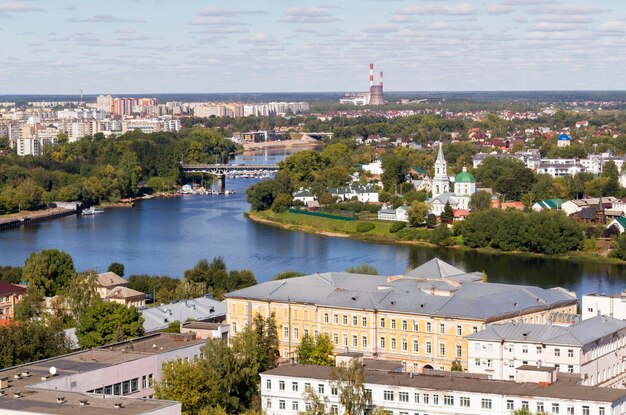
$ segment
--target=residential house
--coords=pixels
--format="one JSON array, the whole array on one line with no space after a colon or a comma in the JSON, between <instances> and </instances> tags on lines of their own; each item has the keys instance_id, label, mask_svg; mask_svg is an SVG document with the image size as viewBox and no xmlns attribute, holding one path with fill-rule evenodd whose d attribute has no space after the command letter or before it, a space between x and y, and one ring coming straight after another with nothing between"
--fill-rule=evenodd
<instances>
[{"instance_id":1,"label":"residential house","mask_svg":"<svg viewBox=\"0 0 626 415\"><path fill-rule=\"evenodd\" d=\"M607 209L614 209L613 206L616 202L620 202L620 200L611 196L607 196L609 197L595 198L573 199L562 203L561 208L568 216L572 214L581 210L586 207L592 207L601 208L603 211Z\"/></svg>"},{"instance_id":2,"label":"residential house","mask_svg":"<svg viewBox=\"0 0 626 415\"><path fill-rule=\"evenodd\" d=\"M11 321L14 316L15 307L22 299L26 291L24 287L14 284L9 283L4 281L0 281L0 326L1 326Z\"/></svg>"},{"instance_id":3,"label":"residential house","mask_svg":"<svg viewBox=\"0 0 626 415\"><path fill-rule=\"evenodd\" d=\"M593 206L589 206L583 208L580 210L571 214L570 217L580 223L588 225L598 225L596 224L605 225L605 214L603 209Z\"/></svg>"},{"instance_id":4,"label":"residential house","mask_svg":"<svg viewBox=\"0 0 626 415\"><path fill-rule=\"evenodd\" d=\"M396 209L393 209L387 206L387 204L383 204L378 214L378 220L395 221L408 222L408 207L404 206L401 206Z\"/></svg>"},{"instance_id":5,"label":"residential house","mask_svg":"<svg viewBox=\"0 0 626 415\"><path fill-rule=\"evenodd\" d=\"M231 335L251 323L254 315L268 316L274 312L279 329L279 349L282 357L292 357L303 336L325 334L330 337L336 351L348 350L362 353L366 356L397 361L414 371L426 369L450 370L454 361L465 362L467 358L467 343L465 336L480 331L490 324L514 321L532 323L547 323L556 313L576 314L577 304L576 295L560 288L546 289L530 286L489 283L482 282L483 276L480 272L466 272L436 258L403 275L387 276L367 276L342 272L320 273L278 281L270 281L225 294L227 306L227 320L231 327Z\"/></svg>"},{"instance_id":6,"label":"residential house","mask_svg":"<svg viewBox=\"0 0 626 415\"><path fill-rule=\"evenodd\" d=\"M603 386L624 387L621 382L626 375L626 321L604 316L593 317L573 325L566 327L549 324L522 324L514 322L490 325L484 330L468 336L468 358L467 367L469 372L487 375L492 379L501 380L514 380L517 368L528 365L540 367L553 367L559 371L578 375L581 384L588 386Z\"/></svg>"},{"instance_id":7,"label":"residential house","mask_svg":"<svg viewBox=\"0 0 626 415\"><path fill-rule=\"evenodd\" d=\"M606 315L617 319L626 320L626 291L616 295L609 295L594 293L583 295L581 302L582 319L587 320L599 315Z\"/></svg>"},{"instance_id":8,"label":"residential house","mask_svg":"<svg viewBox=\"0 0 626 415\"><path fill-rule=\"evenodd\" d=\"M626 217L620 216L612 219L609 223L606 228L609 229L613 228L617 229L620 234L623 233L626 229Z\"/></svg>"},{"instance_id":9,"label":"residential house","mask_svg":"<svg viewBox=\"0 0 626 415\"><path fill-rule=\"evenodd\" d=\"M355 198L360 202L365 203L378 203L379 199L378 190L375 186L371 185L352 184L342 188L327 188L328 192L333 196L338 198L343 201L349 201Z\"/></svg>"},{"instance_id":10,"label":"residential house","mask_svg":"<svg viewBox=\"0 0 626 415\"><path fill-rule=\"evenodd\" d=\"M534 211L549 210L560 210L562 205L565 202L559 198L555 198L553 199L547 199L537 202L531 206Z\"/></svg>"},{"instance_id":11,"label":"residential house","mask_svg":"<svg viewBox=\"0 0 626 415\"><path fill-rule=\"evenodd\" d=\"M105 301L120 303L128 307L134 306L139 307L145 306L145 294L141 292L128 288L128 281L115 273L110 271L108 272L98 274L98 286L97 291L101 298Z\"/></svg>"},{"instance_id":12,"label":"residential house","mask_svg":"<svg viewBox=\"0 0 626 415\"><path fill-rule=\"evenodd\" d=\"M296 200L301 201L304 205L305 203L306 206L307 202L311 202L316 200L315 195L308 189L304 189L302 188L297 191L293 193L293 200L296 201Z\"/></svg>"}]
</instances>

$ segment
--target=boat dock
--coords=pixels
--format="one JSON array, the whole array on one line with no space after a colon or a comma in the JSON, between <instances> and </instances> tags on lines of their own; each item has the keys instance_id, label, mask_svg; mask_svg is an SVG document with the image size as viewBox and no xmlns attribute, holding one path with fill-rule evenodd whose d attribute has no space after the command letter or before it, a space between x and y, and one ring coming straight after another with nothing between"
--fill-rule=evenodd
<instances>
[{"instance_id":1,"label":"boat dock","mask_svg":"<svg viewBox=\"0 0 626 415\"><path fill-rule=\"evenodd\" d=\"M37 211L26 211L7 217L0 217L0 230L4 230L24 226L29 224L62 217L73 215L77 214L77 210L58 207Z\"/></svg>"}]
</instances>

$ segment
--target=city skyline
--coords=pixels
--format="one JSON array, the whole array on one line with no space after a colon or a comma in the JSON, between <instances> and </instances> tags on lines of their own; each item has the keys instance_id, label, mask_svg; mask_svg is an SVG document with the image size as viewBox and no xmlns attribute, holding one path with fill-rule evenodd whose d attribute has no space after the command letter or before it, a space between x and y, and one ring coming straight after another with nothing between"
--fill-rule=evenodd
<instances>
[{"instance_id":1,"label":"city skyline","mask_svg":"<svg viewBox=\"0 0 626 415\"><path fill-rule=\"evenodd\" d=\"M369 63L385 73L386 91L556 90L624 90L626 86L621 70L626 60L622 52L626 44L626 5L606 0L593 1L521 0L413 0L347 0L333 4L314 1L231 1L226 7L215 1L190 0L176 3L156 0L112 1L105 3L48 0L0 1L0 34L3 38L4 59L0 66L0 94L58 94L139 93L151 91L166 93L291 92L367 91Z\"/></svg>"}]
</instances>

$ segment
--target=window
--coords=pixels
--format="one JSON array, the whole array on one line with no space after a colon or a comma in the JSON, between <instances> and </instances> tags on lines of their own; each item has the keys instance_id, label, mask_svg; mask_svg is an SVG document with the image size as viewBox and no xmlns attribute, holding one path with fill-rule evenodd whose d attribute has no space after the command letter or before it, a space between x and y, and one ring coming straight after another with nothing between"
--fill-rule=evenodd
<instances>
[{"instance_id":1,"label":"window","mask_svg":"<svg viewBox=\"0 0 626 415\"><path fill-rule=\"evenodd\" d=\"M433 405L438 405L439 403L439 395L433 395Z\"/></svg>"},{"instance_id":2,"label":"window","mask_svg":"<svg viewBox=\"0 0 626 415\"><path fill-rule=\"evenodd\" d=\"M299 328L294 328L293 330L294 340L298 340L299 338Z\"/></svg>"},{"instance_id":3,"label":"window","mask_svg":"<svg viewBox=\"0 0 626 415\"><path fill-rule=\"evenodd\" d=\"M413 331L417 332L419 330L419 326L417 321L414 320L413 323Z\"/></svg>"},{"instance_id":4,"label":"window","mask_svg":"<svg viewBox=\"0 0 626 415\"><path fill-rule=\"evenodd\" d=\"M367 348L367 336L362 336L362 348Z\"/></svg>"},{"instance_id":5,"label":"window","mask_svg":"<svg viewBox=\"0 0 626 415\"><path fill-rule=\"evenodd\" d=\"M483 398L481 401L481 407L484 409L492 409L492 401L491 399L487 399Z\"/></svg>"},{"instance_id":6,"label":"window","mask_svg":"<svg viewBox=\"0 0 626 415\"><path fill-rule=\"evenodd\" d=\"M508 365L509 365L510 368L514 368L515 364L515 360L510 360Z\"/></svg>"},{"instance_id":7,"label":"window","mask_svg":"<svg viewBox=\"0 0 626 415\"><path fill-rule=\"evenodd\" d=\"M582 409L582 415L590 415L589 408L589 406L583 406Z\"/></svg>"},{"instance_id":8,"label":"window","mask_svg":"<svg viewBox=\"0 0 626 415\"><path fill-rule=\"evenodd\" d=\"M514 401L512 400L508 400L506 401L507 409L508 410L514 410Z\"/></svg>"},{"instance_id":9,"label":"window","mask_svg":"<svg viewBox=\"0 0 626 415\"><path fill-rule=\"evenodd\" d=\"M343 325L348 325L348 317L347 315L343 315L342 321L343 323Z\"/></svg>"},{"instance_id":10,"label":"window","mask_svg":"<svg viewBox=\"0 0 626 415\"><path fill-rule=\"evenodd\" d=\"M536 405L536 412L539 413L543 413L544 411L544 403L542 402L537 402Z\"/></svg>"},{"instance_id":11,"label":"window","mask_svg":"<svg viewBox=\"0 0 626 415\"><path fill-rule=\"evenodd\" d=\"M336 405L332 405L331 410L331 415L338 415L338 406Z\"/></svg>"},{"instance_id":12,"label":"window","mask_svg":"<svg viewBox=\"0 0 626 415\"><path fill-rule=\"evenodd\" d=\"M279 390L284 391L285 389L285 382L281 380L280 382L279 380Z\"/></svg>"},{"instance_id":13,"label":"window","mask_svg":"<svg viewBox=\"0 0 626 415\"><path fill-rule=\"evenodd\" d=\"M319 332L316 328L314 331L314 339L317 339L319 335Z\"/></svg>"},{"instance_id":14,"label":"window","mask_svg":"<svg viewBox=\"0 0 626 415\"><path fill-rule=\"evenodd\" d=\"M432 332L432 326L431 322L426 322L426 331L428 332Z\"/></svg>"},{"instance_id":15,"label":"window","mask_svg":"<svg viewBox=\"0 0 626 415\"><path fill-rule=\"evenodd\" d=\"M409 393L407 392L399 392L398 396L399 398L399 402L409 402Z\"/></svg>"},{"instance_id":16,"label":"window","mask_svg":"<svg viewBox=\"0 0 626 415\"><path fill-rule=\"evenodd\" d=\"M445 323L440 323L440 334L445 334Z\"/></svg>"},{"instance_id":17,"label":"window","mask_svg":"<svg viewBox=\"0 0 626 415\"><path fill-rule=\"evenodd\" d=\"M344 333L342 336L343 344L342 342L343 346L348 346L348 335Z\"/></svg>"},{"instance_id":18,"label":"window","mask_svg":"<svg viewBox=\"0 0 626 415\"><path fill-rule=\"evenodd\" d=\"M445 343L440 343L439 346L439 355L441 356L445 356Z\"/></svg>"},{"instance_id":19,"label":"window","mask_svg":"<svg viewBox=\"0 0 626 415\"><path fill-rule=\"evenodd\" d=\"M385 390L383 394L383 399L387 401L393 401L394 399L394 392L392 391Z\"/></svg>"},{"instance_id":20,"label":"window","mask_svg":"<svg viewBox=\"0 0 626 415\"><path fill-rule=\"evenodd\" d=\"M309 402L305 402L305 410L307 413L312 410L312 404Z\"/></svg>"},{"instance_id":21,"label":"window","mask_svg":"<svg viewBox=\"0 0 626 415\"><path fill-rule=\"evenodd\" d=\"M385 349L386 345L385 337L380 337L380 347L381 349Z\"/></svg>"},{"instance_id":22,"label":"window","mask_svg":"<svg viewBox=\"0 0 626 415\"><path fill-rule=\"evenodd\" d=\"M366 317L362 317L362 326L365 327L367 326L367 319Z\"/></svg>"},{"instance_id":23,"label":"window","mask_svg":"<svg viewBox=\"0 0 626 415\"><path fill-rule=\"evenodd\" d=\"M396 350L396 339L395 337L390 339L391 343L390 346L391 344L391 350Z\"/></svg>"},{"instance_id":24,"label":"window","mask_svg":"<svg viewBox=\"0 0 626 415\"><path fill-rule=\"evenodd\" d=\"M480 359L475 359L475 365L476 367L480 367L481 366L481 362Z\"/></svg>"},{"instance_id":25,"label":"window","mask_svg":"<svg viewBox=\"0 0 626 415\"><path fill-rule=\"evenodd\" d=\"M413 362L415 363L413 363L413 367L412 371L415 373L419 372L418 371L418 363Z\"/></svg>"},{"instance_id":26,"label":"window","mask_svg":"<svg viewBox=\"0 0 626 415\"><path fill-rule=\"evenodd\" d=\"M605 415L605 408L603 407L599 407L598 411L598 415Z\"/></svg>"},{"instance_id":27,"label":"window","mask_svg":"<svg viewBox=\"0 0 626 415\"><path fill-rule=\"evenodd\" d=\"M396 329L396 321L397 320L393 319L391 321L391 327L392 329Z\"/></svg>"},{"instance_id":28,"label":"window","mask_svg":"<svg viewBox=\"0 0 626 415\"><path fill-rule=\"evenodd\" d=\"M408 351L408 341L406 339L402 339L402 351L404 352Z\"/></svg>"},{"instance_id":29,"label":"window","mask_svg":"<svg viewBox=\"0 0 626 415\"><path fill-rule=\"evenodd\" d=\"M333 316L333 322L334 324L338 324L338 316L339 315L335 314Z\"/></svg>"},{"instance_id":30,"label":"window","mask_svg":"<svg viewBox=\"0 0 626 415\"><path fill-rule=\"evenodd\" d=\"M372 390L370 389L365 389L365 395L364 395L367 402L371 403L372 401Z\"/></svg>"},{"instance_id":31,"label":"window","mask_svg":"<svg viewBox=\"0 0 626 415\"><path fill-rule=\"evenodd\" d=\"M574 407L572 406L568 406L567 409L567 415L574 415Z\"/></svg>"},{"instance_id":32,"label":"window","mask_svg":"<svg viewBox=\"0 0 626 415\"><path fill-rule=\"evenodd\" d=\"M298 382L292 382L292 390L293 392L297 392L298 390Z\"/></svg>"},{"instance_id":33,"label":"window","mask_svg":"<svg viewBox=\"0 0 626 415\"><path fill-rule=\"evenodd\" d=\"M288 340L289 336L289 327L287 326L286 325L283 329L283 336L284 340Z\"/></svg>"},{"instance_id":34,"label":"window","mask_svg":"<svg viewBox=\"0 0 626 415\"><path fill-rule=\"evenodd\" d=\"M232 325L232 329L233 333L236 333L237 331L237 326L236 322L233 322Z\"/></svg>"},{"instance_id":35,"label":"window","mask_svg":"<svg viewBox=\"0 0 626 415\"><path fill-rule=\"evenodd\" d=\"M271 389L271 379L267 379L266 382L266 389Z\"/></svg>"},{"instance_id":36,"label":"window","mask_svg":"<svg viewBox=\"0 0 626 415\"><path fill-rule=\"evenodd\" d=\"M559 412L559 404L555 403L553 403L552 406L552 413L554 414L558 414Z\"/></svg>"},{"instance_id":37,"label":"window","mask_svg":"<svg viewBox=\"0 0 626 415\"><path fill-rule=\"evenodd\" d=\"M568 357L570 358L574 357L574 353L573 349L568 349Z\"/></svg>"},{"instance_id":38,"label":"window","mask_svg":"<svg viewBox=\"0 0 626 415\"><path fill-rule=\"evenodd\" d=\"M352 322L353 326L357 326L358 324L358 318L357 316L353 316L352 320L353 320Z\"/></svg>"},{"instance_id":39,"label":"window","mask_svg":"<svg viewBox=\"0 0 626 415\"><path fill-rule=\"evenodd\" d=\"M385 328L385 319L386 318L382 317L380 319L380 326L381 328Z\"/></svg>"},{"instance_id":40,"label":"window","mask_svg":"<svg viewBox=\"0 0 626 415\"><path fill-rule=\"evenodd\" d=\"M407 331L408 329L408 324L407 320L403 320L402 323L402 329L403 331Z\"/></svg>"},{"instance_id":41,"label":"window","mask_svg":"<svg viewBox=\"0 0 626 415\"><path fill-rule=\"evenodd\" d=\"M279 400L279 409L280 409L284 410L286 407L285 400Z\"/></svg>"},{"instance_id":42,"label":"window","mask_svg":"<svg viewBox=\"0 0 626 415\"><path fill-rule=\"evenodd\" d=\"M297 411L298 409L298 401L292 401L292 410Z\"/></svg>"},{"instance_id":43,"label":"window","mask_svg":"<svg viewBox=\"0 0 626 415\"><path fill-rule=\"evenodd\" d=\"M423 403L425 404L429 404L429 394L424 393L423 396Z\"/></svg>"},{"instance_id":44,"label":"window","mask_svg":"<svg viewBox=\"0 0 626 415\"><path fill-rule=\"evenodd\" d=\"M320 394L324 394L324 384L318 384L318 393Z\"/></svg>"},{"instance_id":45,"label":"window","mask_svg":"<svg viewBox=\"0 0 626 415\"><path fill-rule=\"evenodd\" d=\"M560 355L560 350L559 348L555 348L554 351L554 355L555 357L559 357Z\"/></svg>"},{"instance_id":46,"label":"window","mask_svg":"<svg viewBox=\"0 0 626 415\"><path fill-rule=\"evenodd\" d=\"M303 331L305 337L308 337L309 335L309 329L307 328L306 327Z\"/></svg>"},{"instance_id":47,"label":"window","mask_svg":"<svg viewBox=\"0 0 626 415\"><path fill-rule=\"evenodd\" d=\"M523 410L529 410L529 402L527 401L522 401L521 406Z\"/></svg>"},{"instance_id":48,"label":"window","mask_svg":"<svg viewBox=\"0 0 626 415\"><path fill-rule=\"evenodd\" d=\"M514 353L514 346L513 344L509 344L507 347L507 351L510 353Z\"/></svg>"},{"instance_id":49,"label":"window","mask_svg":"<svg viewBox=\"0 0 626 415\"><path fill-rule=\"evenodd\" d=\"M568 373L574 373L574 369L573 365L568 365Z\"/></svg>"},{"instance_id":50,"label":"window","mask_svg":"<svg viewBox=\"0 0 626 415\"><path fill-rule=\"evenodd\" d=\"M456 345L456 357L461 357L462 355L462 346L460 345Z\"/></svg>"},{"instance_id":51,"label":"window","mask_svg":"<svg viewBox=\"0 0 626 415\"><path fill-rule=\"evenodd\" d=\"M527 354L528 352L528 347L527 345L523 345L522 348L522 352L523 354Z\"/></svg>"},{"instance_id":52,"label":"window","mask_svg":"<svg viewBox=\"0 0 626 415\"><path fill-rule=\"evenodd\" d=\"M536 353L538 354L542 354L542 348L541 346L537 346L536 349Z\"/></svg>"},{"instance_id":53,"label":"window","mask_svg":"<svg viewBox=\"0 0 626 415\"><path fill-rule=\"evenodd\" d=\"M357 346L358 348L358 337L357 335L353 335L352 338L352 346L356 348Z\"/></svg>"},{"instance_id":54,"label":"window","mask_svg":"<svg viewBox=\"0 0 626 415\"><path fill-rule=\"evenodd\" d=\"M478 332L478 328L477 326L473 326L472 329L472 333L476 333Z\"/></svg>"},{"instance_id":55,"label":"window","mask_svg":"<svg viewBox=\"0 0 626 415\"><path fill-rule=\"evenodd\" d=\"M329 322L329 315L328 313L324 313L324 323L328 324Z\"/></svg>"},{"instance_id":56,"label":"window","mask_svg":"<svg viewBox=\"0 0 626 415\"><path fill-rule=\"evenodd\" d=\"M470 407L470 398L468 397L460 397L460 406L463 407Z\"/></svg>"},{"instance_id":57,"label":"window","mask_svg":"<svg viewBox=\"0 0 626 415\"><path fill-rule=\"evenodd\" d=\"M450 395L444 395L444 405L451 406L455 405L454 404L454 397Z\"/></svg>"},{"instance_id":58,"label":"window","mask_svg":"<svg viewBox=\"0 0 626 415\"><path fill-rule=\"evenodd\" d=\"M147 376L144 375L142 378L142 389L146 389L147 387Z\"/></svg>"},{"instance_id":59,"label":"window","mask_svg":"<svg viewBox=\"0 0 626 415\"><path fill-rule=\"evenodd\" d=\"M311 384L309 383L305 383L304 387L304 391L312 391L311 386Z\"/></svg>"},{"instance_id":60,"label":"window","mask_svg":"<svg viewBox=\"0 0 626 415\"><path fill-rule=\"evenodd\" d=\"M413 340L413 352L419 352L419 344L418 340Z\"/></svg>"},{"instance_id":61,"label":"window","mask_svg":"<svg viewBox=\"0 0 626 415\"><path fill-rule=\"evenodd\" d=\"M430 341L427 341L426 344L426 354L432 354L432 345Z\"/></svg>"},{"instance_id":62,"label":"window","mask_svg":"<svg viewBox=\"0 0 626 415\"><path fill-rule=\"evenodd\" d=\"M338 390L336 386L332 385L331 386L331 395L337 396L336 395L338 394Z\"/></svg>"},{"instance_id":63,"label":"window","mask_svg":"<svg viewBox=\"0 0 626 415\"><path fill-rule=\"evenodd\" d=\"M461 336L462 334L462 327L461 325L457 325L456 328L456 334L457 336Z\"/></svg>"},{"instance_id":64,"label":"window","mask_svg":"<svg viewBox=\"0 0 626 415\"><path fill-rule=\"evenodd\" d=\"M333 333L333 342L336 346L339 342L338 337L338 333Z\"/></svg>"},{"instance_id":65,"label":"window","mask_svg":"<svg viewBox=\"0 0 626 415\"><path fill-rule=\"evenodd\" d=\"M154 379L153 374L149 374L148 377L148 386L151 387L154 385Z\"/></svg>"},{"instance_id":66,"label":"window","mask_svg":"<svg viewBox=\"0 0 626 415\"><path fill-rule=\"evenodd\" d=\"M420 401L419 396L420 398L419 393L414 393L414 403L419 403Z\"/></svg>"}]
</instances>

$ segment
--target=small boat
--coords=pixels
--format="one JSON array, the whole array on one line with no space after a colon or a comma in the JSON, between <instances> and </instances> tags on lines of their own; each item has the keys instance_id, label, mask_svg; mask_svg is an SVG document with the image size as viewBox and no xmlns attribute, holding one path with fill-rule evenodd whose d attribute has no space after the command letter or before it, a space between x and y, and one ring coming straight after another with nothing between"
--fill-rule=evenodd
<instances>
[{"instance_id":1,"label":"small boat","mask_svg":"<svg viewBox=\"0 0 626 415\"><path fill-rule=\"evenodd\" d=\"M82 211L82 215L90 216L91 215L101 214L104 213L104 209L93 206L89 208Z\"/></svg>"}]
</instances>

